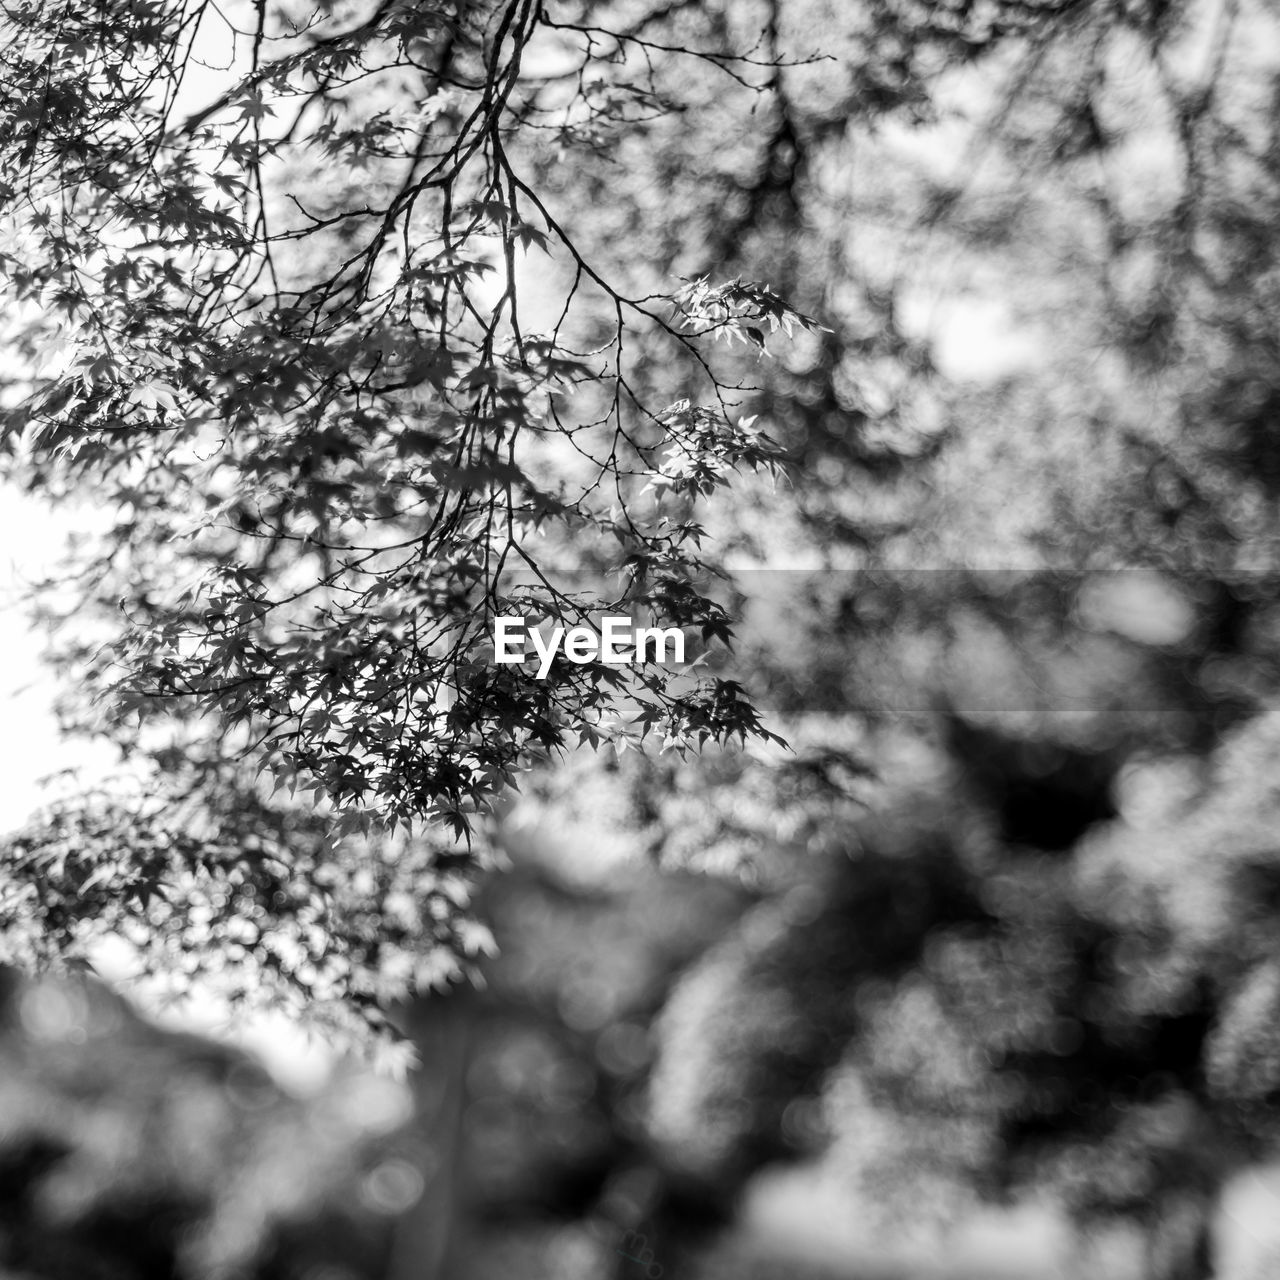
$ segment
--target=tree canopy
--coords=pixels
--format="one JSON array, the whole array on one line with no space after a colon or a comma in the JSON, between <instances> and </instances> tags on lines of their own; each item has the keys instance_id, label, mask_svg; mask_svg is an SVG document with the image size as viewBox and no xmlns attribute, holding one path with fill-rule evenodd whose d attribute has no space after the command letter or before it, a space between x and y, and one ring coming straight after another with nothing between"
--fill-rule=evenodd
<instances>
[{"instance_id":1,"label":"tree canopy","mask_svg":"<svg viewBox=\"0 0 1280 1280\"><path fill-rule=\"evenodd\" d=\"M483 844L464 830L521 768L562 746L613 743L621 756L538 776L557 833L575 807L598 840L606 817L657 860L778 890L689 975L655 1028L649 1138L676 1162L739 1186L763 1160L819 1142L860 1167L873 1129L910 1188L958 1178L992 1193L1045 1186L1082 1217L1191 1222L1190 1238L1153 1244L1152 1275L1200 1278L1206 1209L1227 1171L1259 1150L1275 1100L1272 807L1277 616L1277 63L1274 14L1253 0L999 0L995 3L551 1L228 11L170 4L7 10L6 74L21 87L3 142L13 390L5 404L8 470L35 491L101 506L107 521L43 598L68 688L67 726L106 735L132 762L121 782L62 802L10 842L0 901L8 960L75 956L100 932L121 931L153 968L184 972L225 964L234 991L282 998L337 1023L450 981L492 948L466 907ZM573 622L611 603L737 647L693 675L557 664L546 683L488 661L487 621L505 611ZM706 586L720 559L761 572ZM651 759L623 749L645 737L674 748Z\"/></svg>"},{"instance_id":2,"label":"tree canopy","mask_svg":"<svg viewBox=\"0 0 1280 1280\"><path fill-rule=\"evenodd\" d=\"M716 338L755 350L815 326L763 283L702 275L640 292L612 279L619 254L580 249L564 195L549 180L571 150L616 148L680 105L659 93L652 58L669 56L767 96L778 55L663 41L665 22L524 3L278 7L159 3L6 9L4 67L16 101L4 124L5 289L16 307L8 336L23 393L6 411L4 440L11 475L46 495L90 501L106 522L42 601L70 687L62 709L68 727L114 741L131 763L125 781L64 805L10 849L18 874L5 888L10 958L74 954L81 929L127 928L170 951L165 964L198 964L213 945L311 995L343 992L372 1011L386 991L441 977L440 943L468 953L452 932L473 860L471 827L528 763L570 742L631 744L654 732L672 750L767 733L738 683L695 671L555 662L547 679L492 661L490 626L502 614L574 624L610 608L686 629L705 644L729 639L730 621L702 584L708 569L696 504L741 472L776 472L783 454L742 406L743 380L717 370ZM392 933L386 899L423 888ZM269 798L270 784L311 796L305 810Z\"/></svg>"}]
</instances>

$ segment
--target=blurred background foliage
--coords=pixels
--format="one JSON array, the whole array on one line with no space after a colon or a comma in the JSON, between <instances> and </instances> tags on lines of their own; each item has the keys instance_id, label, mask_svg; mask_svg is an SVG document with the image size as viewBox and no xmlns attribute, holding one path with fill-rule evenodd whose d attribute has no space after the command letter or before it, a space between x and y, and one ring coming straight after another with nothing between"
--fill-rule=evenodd
<instances>
[{"instance_id":1,"label":"blurred background foliage","mask_svg":"<svg viewBox=\"0 0 1280 1280\"><path fill-rule=\"evenodd\" d=\"M665 756L573 757L535 775L492 832L499 863L473 904L501 944L480 988L458 983L399 1014L419 1053L412 1118L379 1126L354 1071L308 1102L292 1101L235 1054L155 1034L94 987L17 987L7 1001L3 1264L14 1274L445 1278L653 1276L1105 1275L1177 1280L1276 1275L1275 1192L1242 1211L1239 1187L1274 1154L1280 1086L1277 500L1280 496L1280 318L1275 227L1280 219L1280 33L1270 6L1245 0L909 0L650 3L565 0L557 20L633 32L593 91L619 104L583 147L529 146L549 199L586 252L618 257L636 295L680 275L766 279L829 328L773 356L739 348L745 410L759 413L795 463L787 485L738 488L700 517L731 548L740 624L733 667L792 745L676 762ZM997 1243L944 1264L909 1250L939 1229L979 1221L983 1202L1007 1211ZM775 72L731 62L717 78L664 46L823 57ZM1031 1246L1010 1225L1028 1205L1037 1215ZM669 372L656 360L635 374L661 387Z\"/></svg>"}]
</instances>

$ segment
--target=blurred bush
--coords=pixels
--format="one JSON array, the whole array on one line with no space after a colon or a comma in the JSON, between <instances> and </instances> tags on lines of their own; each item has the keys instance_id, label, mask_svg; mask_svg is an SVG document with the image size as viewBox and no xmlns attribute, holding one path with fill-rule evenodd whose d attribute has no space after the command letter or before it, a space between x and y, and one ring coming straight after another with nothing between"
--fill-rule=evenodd
<instances>
[{"instance_id":1,"label":"blurred bush","mask_svg":"<svg viewBox=\"0 0 1280 1280\"><path fill-rule=\"evenodd\" d=\"M394 1085L361 1075L337 1079L327 1091L306 1102L287 1095L249 1055L188 1034L159 1029L94 981L27 981L5 972L0 982L0 1265L6 1275L67 1280L254 1277L268 1280L365 1280L383 1274L392 1216L407 1203L393 1129L407 1111Z\"/></svg>"}]
</instances>

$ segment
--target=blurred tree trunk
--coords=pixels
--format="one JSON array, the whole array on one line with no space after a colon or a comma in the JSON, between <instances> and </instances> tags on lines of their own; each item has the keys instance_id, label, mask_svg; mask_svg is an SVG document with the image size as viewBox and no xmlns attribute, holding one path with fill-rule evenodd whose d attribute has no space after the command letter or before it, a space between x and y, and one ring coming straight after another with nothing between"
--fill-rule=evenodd
<instances>
[{"instance_id":1,"label":"blurred tree trunk","mask_svg":"<svg viewBox=\"0 0 1280 1280\"><path fill-rule=\"evenodd\" d=\"M1213 1280L1214 1272L1211 1226L1217 1198L1207 1195L1195 1195L1172 1205L1147 1232L1145 1266L1146 1280Z\"/></svg>"},{"instance_id":2,"label":"blurred tree trunk","mask_svg":"<svg viewBox=\"0 0 1280 1280\"><path fill-rule=\"evenodd\" d=\"M467 1101L467 1078L476 1021L481 1013L476 990L460 985L449 992L416 1001L406 1014L406 1031L417 1048L421 1063L412 1076L416 1119L414 1125L422 1144L420 1171L425 1182L421 1200L398 1221L386 1280L446 1280L456 1274L457 1225L465 1211L463 1175L463 1127Z\"/></svg>"}]
</instances>

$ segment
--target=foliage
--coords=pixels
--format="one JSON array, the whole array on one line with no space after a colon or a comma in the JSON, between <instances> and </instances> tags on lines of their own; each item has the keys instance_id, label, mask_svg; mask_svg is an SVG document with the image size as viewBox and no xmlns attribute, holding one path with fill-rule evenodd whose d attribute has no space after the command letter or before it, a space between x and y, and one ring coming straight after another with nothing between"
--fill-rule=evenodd
<instances>
[{"instance_id":1,"label":"foliage","mask_svg":"<svg viewBox=\"0 0 1280 1280\"><path fill-rule=\"evenodd\" d=\"M5 914L8 959L81 955L87 935L135 923L146 962L156 948L256 965L272 988L356 996L411 990L416 964L387 963L400 932L369 878L368 839L402 882L448 878L450 856L468 870L474 824L530 762L573 742L632 744L653 733L676 751L767 733L739 685L694 671L555 662L547 679L491 662L490 624L505 613L570 625L611 610L686 628L705 645L730 639L730 620L699 584L709 571L696 504L741 473L777 471L780 451L739 405L745 389L716 370L716 338L764 349L766 333L817 330L764 285L740 278L631 293L609 283L617 252L584 254L543 182L573 148L644 137L649 120L677 110L633 73L653 51L647 34L561 20L532 0L450 7L398 3L294 9L155 3L8 7L2 60L14 103L3 124L5 239L0 258L23 394L4 414L10 474L42 494L95 503L107 522L41 597L70 687L61 709L67 726L115 742L130 766L112 795L69 801L14 843ZM401 932L436 976L446 971L450 929L425 912ZM692 50L690 59L735 82L778 61ZM415 854L379 840L412 826ZM259 776L308 803L267 800ZM658 360L667 371L659 386L639 369Z\"/></svg>"},{"instance_id":2,"label":"foliage","mask_svg":"<svg viewBox=\"0 0 1280 1280\"><path fill-rule=\"evenodd\" d=\"M406 1145L394 1131L408 1111L403 1091L388 1081L346 1072L325 1091L305 1101L287 1095L249 1055L199 1038L153 1026L95 982L21 980L7 972L0 1002L0 1050L5 1128L0 1140L0 1264L8 1273L59 1280L90 1274L103 1280L141 1280L162 1275L208 1280L232 1274L294 1280L328 1264L353 1277L382 1275L393 1215L404 1207Z\"/></svg>"},{"instance_id":3,"label":"foliage","mask_svg":"<svg viewBox=\"0 0 1280 1280\"><path fill-rule=\"evenodd\" d=\"M62 611L86 637L63 658L88 680L66 710L131 747L153 817L83 807L17 841L23 959L59 952L73 930L148 915L138 936L225 950L243 918L302 952L245 949L307 997L426 988L487 941L458 917L474 861L437 837L549 744L620 732L600 716L628 691L675 715L674 741L752 736L750 697L797 750L603 761L591 785L576 768L537 781L601 826L607 814L655 857L779 889L690 974L660 1021L649 1125L657 1155L733 1194L766 1160L822 1145L875 1189L1048 1190L1082 1220L1124 1216L1151 1234L1153 1276L1201 1276L1209 1206L1224 1177L1266 1139L1274 1109L1270 719L1276 695L1277 114L1274 16L1256 0L957 3L585 3L333 12L308 31L251 30L220 114L148 106L153 153L134 193L111 177L144 147L104 109L88 20L56 55L7 53L30 101L96 121L99 164L29 107L11 137L36 182L79 173L74 204L17 205L34 253L4 260L23 290L48 290L66 324L99 315L113 346L84 333L12 420L31 482L73 495L84 480L135 503ZM498 608L574 619L607 597L553 586L558 568L600 575L619 562L635 569L619 597L716 634L738 615L738 669L717 665L711 688L624 687L567 665L540 688L467 648ZM751 567L819 566L817 574L740 576L735 598L698 586L704 537ZM90 211L120 213L94 244L94 290L132 263L114 310L77 303ZM1192 778L1191 798L1143 826L1126 789L1163 772ZM397 843L329 825L341 810L438 820ZM264 757L285 782L320 784L315 813L258 789ZM217 903L202 916L171 894L190 872ZM45 321L26 311L16 340L36 360ZM654 1243L685 1228L654 1193ZM817 320L789 326L765 279ZM441 905L402 924L403 897ZM508 569L529 570L529 594L504 584ZM332 161L318 181L309 146Z\"/></svg>"},{"instance_id":4,"label":"foliage","mask_svg":"<svg viewBox=\"0 0 1280 1280\"><path fill-rule=\"evenodd\" d=\"M750 407L768 417L803 481L768 500L769 520L745 502L715 502L704 522L761 574L741 574L740 671L797 751L787 760L710 757L693 770L636 763L638 839L668 861L763 876L780 891L687 977L660 1028L650 1116L661 1149L723 1192L785 1153L831 1145L831 1162L915 1214L932 1193L1048 1194L1085 1223L1121 1217L1150 1236L1150 1276L1204 1277L1212 1202L1233 1170L1274 1146L1272 900L1265 842L1277 688L1274 469L1276 141L1274 16L1264 5L1187 3L989 6L779 5L775 34L788 45L821 23L836 65L786 70L759 132L743 139L725 125L734 108L707 92L634 182L628 229L643 226L649 184L672 190L673 222L650 232L651 253L692 272L713 261L750 276L768 261L789 295L828 326L778 356ZM1192 781L1158 822L1138 821L1127 790L1166 772ZM658 1211L651 1230L675 1268L687 1223ZM707 182L719 191L723 218L702 221L694 211ZM731 140L708 156L703 137Z\"/></svg>"}]
</instances>

